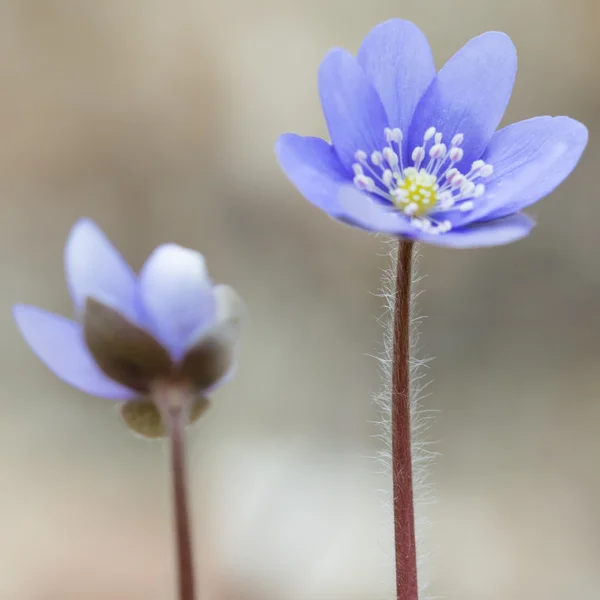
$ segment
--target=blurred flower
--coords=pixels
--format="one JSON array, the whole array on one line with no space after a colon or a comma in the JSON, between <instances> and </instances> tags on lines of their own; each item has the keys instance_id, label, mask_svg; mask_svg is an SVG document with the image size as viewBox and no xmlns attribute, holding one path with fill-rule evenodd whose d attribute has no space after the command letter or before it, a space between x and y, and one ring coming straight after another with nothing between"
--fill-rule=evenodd
<instances>
[{"instance_id":1,"label":"blurred flower","mask_svg":"<svg viewBox=\"0 0 600 600\"><path fill-rule=\"evenodd\" d=\"M97 226L89 220L81 220L72 229L65 250L65 266L67 281L76 312L76 320L71 320L32 306L18 305L14 307L14 318L24 338L39 358L60 378L77 389L93 395L127 402L122 408L122 416L134 430L151 436L163 434L160 418L149 397L155 384L168 382L186 386L192 393L196 403L191 408L192 420L206 408L205 395L227 380L235 366L235 349L238 335L240 300L229 286L212 284L201 254L174 244L161 245L152 253L137 276Z\"/></svg>"},{"instance_id":2,"label":"blurred flower","mask_svg":"<svg viewBox=\"0 0 600 600\"><path fill-rule=\"evenodd\" d=\"M308 200L338 220L356 227L438 245L457 247L489 246L507 243L528 235L534 221L519 212L548 194L572 172L587 144L587 130L581 123L566 117L539 117L514 124L496 132L510 97L517 69L516 50L507 35L491 31L471 40L436 74L433 58L425 36L413 23L392 19L373 28L354 57L342 49L331 49L321 64L318 77L321 103L332 142L285 133L277 142L276 153L283 171Z\"/></svg>"}]
</instances>

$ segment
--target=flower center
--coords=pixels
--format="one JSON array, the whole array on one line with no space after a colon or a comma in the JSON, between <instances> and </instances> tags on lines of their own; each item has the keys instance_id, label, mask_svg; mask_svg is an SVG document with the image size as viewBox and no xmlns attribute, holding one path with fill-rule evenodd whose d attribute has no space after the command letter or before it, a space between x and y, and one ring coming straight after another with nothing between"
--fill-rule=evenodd
<instances>
[{"instance_id":1,"label":"flower center","mask_svg":"<svg viewBox=\"0 0 600 600\"><path fill-rule=\"evenodd\" d=\"M422 145L415 147L411 154L412 166L403 166L402 149L403 134L400 129L385 129L385 135L388 145L380 151L374 151L369 158L366 152L359 150L355 153L356 161L353 165L354 183L359 189L385 199L407 216L415 227L431 233L443 233L451 229L451 221L443 218L445 213L457 210L465 212L473 209L475 200L485 194L485 186L480 180L493 174L493 167L481 160L475 161L467 174L461 173L455 166L465 157L461 146L464 141L464 135L459 133L452 138L449 149L443 141L443 135L432 126L425 133ZM430 217L430 213L435 213L435 218Z\"/></svg>"},{"instance_id":2,"label":"flower center","mask_svg":"<svg viewBox=\"0 0 600 600\"><path fill-rule=\"evenodd\" d=\"M438 202L437 192L439 188L436 177L429 173L424 169L417 170L413 168L408 168L404 170L404 179L400 178L396 178L396 189L393 198L394 204L406 214L415 217L422 217L432 210Z\"/></svg>"}]
</instances>

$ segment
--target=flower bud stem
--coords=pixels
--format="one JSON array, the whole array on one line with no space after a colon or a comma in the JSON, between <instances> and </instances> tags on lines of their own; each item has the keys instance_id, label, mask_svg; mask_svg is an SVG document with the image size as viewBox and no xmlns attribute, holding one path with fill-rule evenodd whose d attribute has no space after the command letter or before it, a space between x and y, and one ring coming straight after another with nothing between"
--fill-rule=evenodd
<instances>
[{"instance_id":1,"label":"flower bud stem","mask_svg":"<svg viewBox=\"0 0 600 600\"><path fill-rule=\"evenodd\" d=\"M413 242L400 240L398 250L396 285L394 309L394 327L392 381L392 457L396 579L397 600L418 600L418 589L412 469L411 440L410 373L410 314Z\"/></svg>"},{"instance_id":2,"label":"flower bud stem","mask_svg":"<svg viewBox=\"0 0 600 600\"><path fill-rule=\"evenodd\" d=\"M195 586L194 567L187 490L187 481L185 461L185 427L188 421L192 399L188 391L178 386L171 384L161 384L154 387L154 398L168 432L170 447L175 527L177 553L179 600L195 600Z\"/></svg>"}]
</instances>

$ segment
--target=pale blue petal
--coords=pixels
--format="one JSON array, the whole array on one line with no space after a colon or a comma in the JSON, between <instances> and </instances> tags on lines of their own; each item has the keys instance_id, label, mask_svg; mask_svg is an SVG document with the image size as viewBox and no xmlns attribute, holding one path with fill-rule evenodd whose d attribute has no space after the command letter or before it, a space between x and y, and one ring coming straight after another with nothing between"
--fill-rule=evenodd
<instances>
[{"instance_id":1,"label":"pale blue petal","mask_svg":"<svg viewBox=\"0 0 600 600\"><path fill-rule=\"evenodd\" d=\"M332 146L320 138L310 137L303 137L293 134L284 134L279 139L275 147L275 152L281 168L299 191L312 203L328 213L333 214L337 213L337 197L341 185L347 184L351 177L341 164Z\"/></svg>"},{"instance_id":2,"label":"pale blue petal","mask_svg":"<svg viewBox=\"0 0 600 600\"><path fill-rule=\"evenodd\" d=\"M81 325L73 321L32 306L18 305L13 308L13 315L19 329L25 340L41 361L57 376L70 385L86 393L96 396L118 400L125 400L135 397L136 393L106 377L94 361L85 344Z\"/></svg>"},{"instance_id":3,"label":"pale blue petal","mask_svg":"<svg viewBox=\"0 0 600 600\"><path fill-rule=\"evenodd\" d=\"M413 23L399 19L392 19L378 25L368 34L361 46L357 55L357 60L370 79L379 95L386 111L390 127L398 127L407 136L411 120L417 104L436 75L436 70L430 47L424 34Z\"/></svg>"},{"instance_id":4,"label":"pale blue petal","mask_svg":"<svg viewBox=\"0 0 600 600\"><path fill-rule=\"evenodd\" d=\"M421 242L444 247L463 248L472 248L505 245L527 236L535 224L532 219L522 214L515 214L505 218L476 224L459 229L453 229L446 233L434 235L419 232L417 239Z\"/></svg>"},{"instance_id":5,"label":"pale blue petal","mask_svg":"<svg viewBox=\"0 0 600 600\"><path fill-rule=\"evenodd\" d=\"M386 234L440 246L463 248L493 246L506 244L526 236L534 225L533 219L520 214L497 220L472 225L441 234L428 234L414 227L408 218L399 211L385 206L349 185L341 190L339 197L341 212L337 218L347 224L370 232Z\"/></svg>"},{"instance_id":6,"label":"pale blue petal","mask_svg":"<svg viewBox=\"0 0 600 600\"><path fill-rule=\"evenodd\" d=\"M414 237L418 232L411 224L408 218L400 211L390 206L384 205L350 184L341 188L339 195L339 207L340 211L337 218L346 224L372 232L409 237Z\"/></svg>"},{"instance_id":7,"label":"pale blue petal","mask_svg":"<svg viewBox=\"0 0 600 600\"><path fill-rule=\"evenodd\" d=\"M584 125L567 117L545 117L535 118L508 126L495 134L482 158L494 167L494 174L484 182L486 186L486 194L475 201L475 209L462 215L462 223L469 223L483 219L487 220L499 218L519 211L536 202L551 192L568 177L577 164L587 144L588 132Z\"/></svg>"},{"instance_id":8,"label":"pale blue petal","mask_svg":"<svg viewBox=\"0 0 600 600\"><path fill-rule=\"evenodd\" d=\"M327 54L320 66L318 79L321 102L332 143L344 167L349 170L355 161L355 153L359 150L365 151L369 156L374 150L381 150L386 143L384 131L388 124L384 107L375 89L363 70L349 53L341 49L334 49Z\"/></svg>"},{"instance_id":9,"label":"pale blue petal","mask_svg":"<svg viewBox=\"0 0 600 600\"><path fill-rule=\"evenodd\" d=\"M517 70L517 58L515 48L509 37L502 33L489 32L471 40L447 62L437 75L416 109L410 129L409 145L411 149L422 144L425 132L431 127L442 133L444 142L449 145L453 136L458 133L464 134L464 158L458 165L459 169L468 171L472 162L480 158L501 120L510 98Z\"/></svg>"},{"instance_id":10,"label":"pale blue petal","mask_svg":"<svg viewBox=\"0 0 600 600\"><path fill-rule=\"evenodd\" d=\"M174 244L166 244L157 248L148 259L142 269L139 278L140 292L151 330L156 336L169 350L176 361L180 358L191 341L197 337L203 329L211 326L216 317L216 303L212 283L208 275L203 256L199 253Z\"/></svg>"},{"instance_id":11,"label":"pale blue petal","mask_svg":"<svg viewBox=\"0 0 600 600\"><path fill-rule=\"evenodd\" d=\"M71 230L65 249L65 269L67 282L75 307L80 311L84 308L86 297L92 297L120 312L135 323L139 323L137 307L136 282L135 274L130 267L100 229L91 220L81 219Z\"/></svg>"}]
</instances>

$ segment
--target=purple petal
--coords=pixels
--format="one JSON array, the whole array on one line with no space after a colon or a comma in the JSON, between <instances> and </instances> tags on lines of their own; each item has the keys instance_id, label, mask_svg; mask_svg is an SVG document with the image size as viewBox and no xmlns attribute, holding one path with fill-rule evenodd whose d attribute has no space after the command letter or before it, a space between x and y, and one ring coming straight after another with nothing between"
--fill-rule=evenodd
<instances>
[{"instance_id":1,"label":"purple petal","mask_svg":"<svg viewBox=\"0 0 600 600\"><path fill-rule=\"evenodd\" d=\"M546 116L535 118L508 126L495 134L482 158L494 166L494 174L486 182L486 194L475 202L475 208L462 216L462 224L474 222L481 219L495 219L517 212L534 203L554 190L573 171L581 156L588 141L588 131L584 125L567 117L558 117L554 118Z\"/></svg>"},{"instance_id":2,"label":"purple petal","mask_svg":"<svg viewBox=\"0 0 600 600\"><path fill-rule=\"evenodd\" d=\"M104 234L91 220L81 219L71 230L65 249L65 267L67 282L74 304L78 310L83 310L85 299L89 296L117 310L134 322L138 322L136 306L137 300L135 274Z\"/></svg>"},{"instance_id":3,"label":"purple petal","mask_svg":"<svg viewBox=\"0 0 600 600\"><path fill-rule=\"evenodd\" d=\"M175 360L180 359L189 343L199 336L202 330L210 326L216 318L216 303L212 283L208 275L203 256L199 253L174 244L167 244L157 248L148 259L143 267L139 277L140 290L146 313L150 321L151 328L155 335L169 350Z\"/></svg>"},{"instance_id":4,"label":"purple petal","mask_svg":"<svg viewBox=\"0 0 600 600\"><path fill-rule=\"evenodd\" d=\"M408 218L400 211L391 206L387 206L375 200L368 195L361 192L351 184L340 189L339 198L340 213L336 217L344 223L372 232L409 237L414 237L418 232L411 224Z\"/></svg>"},{"instance_id":5,"label":"purple petal","mask_svg":"<svg viewBox=\"0 0 600 600\"><path fill-rule=\"evenodd\" d=\"M529 217L519 214L502 219L477 224L441 234L428 234L414 227L406 216L399 211L383 205L351 186L345 186L339 195L342 212L337 218L350 225L372 232L392 235L440 246L460 248L493 246L506 244L526 236L535 223Z\"/></svg>"},{"instance_id":6,"label":"purple petal","mask_svg":"<svg viewBox=\"0 0 600 600\"><path fill-rule=\"evenodd\" d=\"M385 146L384 130L388 125L386 113L378 94L365 73L352 55L341 49L334 49L329 52L321 63L318 79L321 102L332 143L343 165L349 170L355 161L355 153L359 150L365 151L369 156L374 150L379 150Z\"/></svg>"},{"instance_id":7,"label":"purple petal","mask_svg":"<svg viewBox=\"0 0 600 600\"><path fill-rule=\"evenodd\" d=\"M517 68L516 50L509 37L499 32L489 32L473 39L454 55L439 72L416 109L410 129L409 145L411 149L422 144L425 132L432 126L442 133L444 142L448 145L455 134L462 133L465 137L463 148L465 152L463 160L458 164L459 168L468 170L472 162L481 156L501 120L511 95Z\"/></svg>"},{"instance_id":8,"label":"purple petal","mask_svg":"<svg viewBox=\"0 0 600 600\"><path fill-rule=\"evenodd\" d=\"M379 95L387 113L390 127L399 127L406 136L416 106L436 74L435 64L427 39L420 29L410 22L397 19L392 19L377 26L367 35L358 52L357 60L370 79Z\"/></svg>"},{"instance_id":9,"label":"purple petal","mask_svg":"<svg viewBox=\"0 0 600 600\"><path fill-rule=\"evenodd\" d=\"M461 229L454 229L446 233L435 235L419 232L417 240L421 242L444 247L465 248L485 247L503 245L513 242L528 235L535 223L532 219L522 214L515 214L505 218L483 223L477 223Z\"/></svg>"},{"instance_id":10,"label":"purple petal","mask_svg":"<svg viewBox=\"0 0 600 600\"><path fill-rule=\"evenodd\" d=\"M105 398L122 400L134 398L134 392L107 378L93 360L84 342L81 324L32 306L18 305L13 308L13 315L21 333L33 351L55 375L70 385L86 393Z\"/></svg>"},{"instance_id":11,"label":"purple petal","mask_svg":"<svg viewBox=\"0 0 600 600\"><path fill-rule=\"evenodd\" d=\"M293 134L285 134L280 137L275 147L276 156L282 169L299 191L312 203L328 213L335 213L337 205L337 195L341 185L348 183L350 176L341 164L332 146L320 138L310 137L303 137Z\"/></svg>"}]
</instances>

